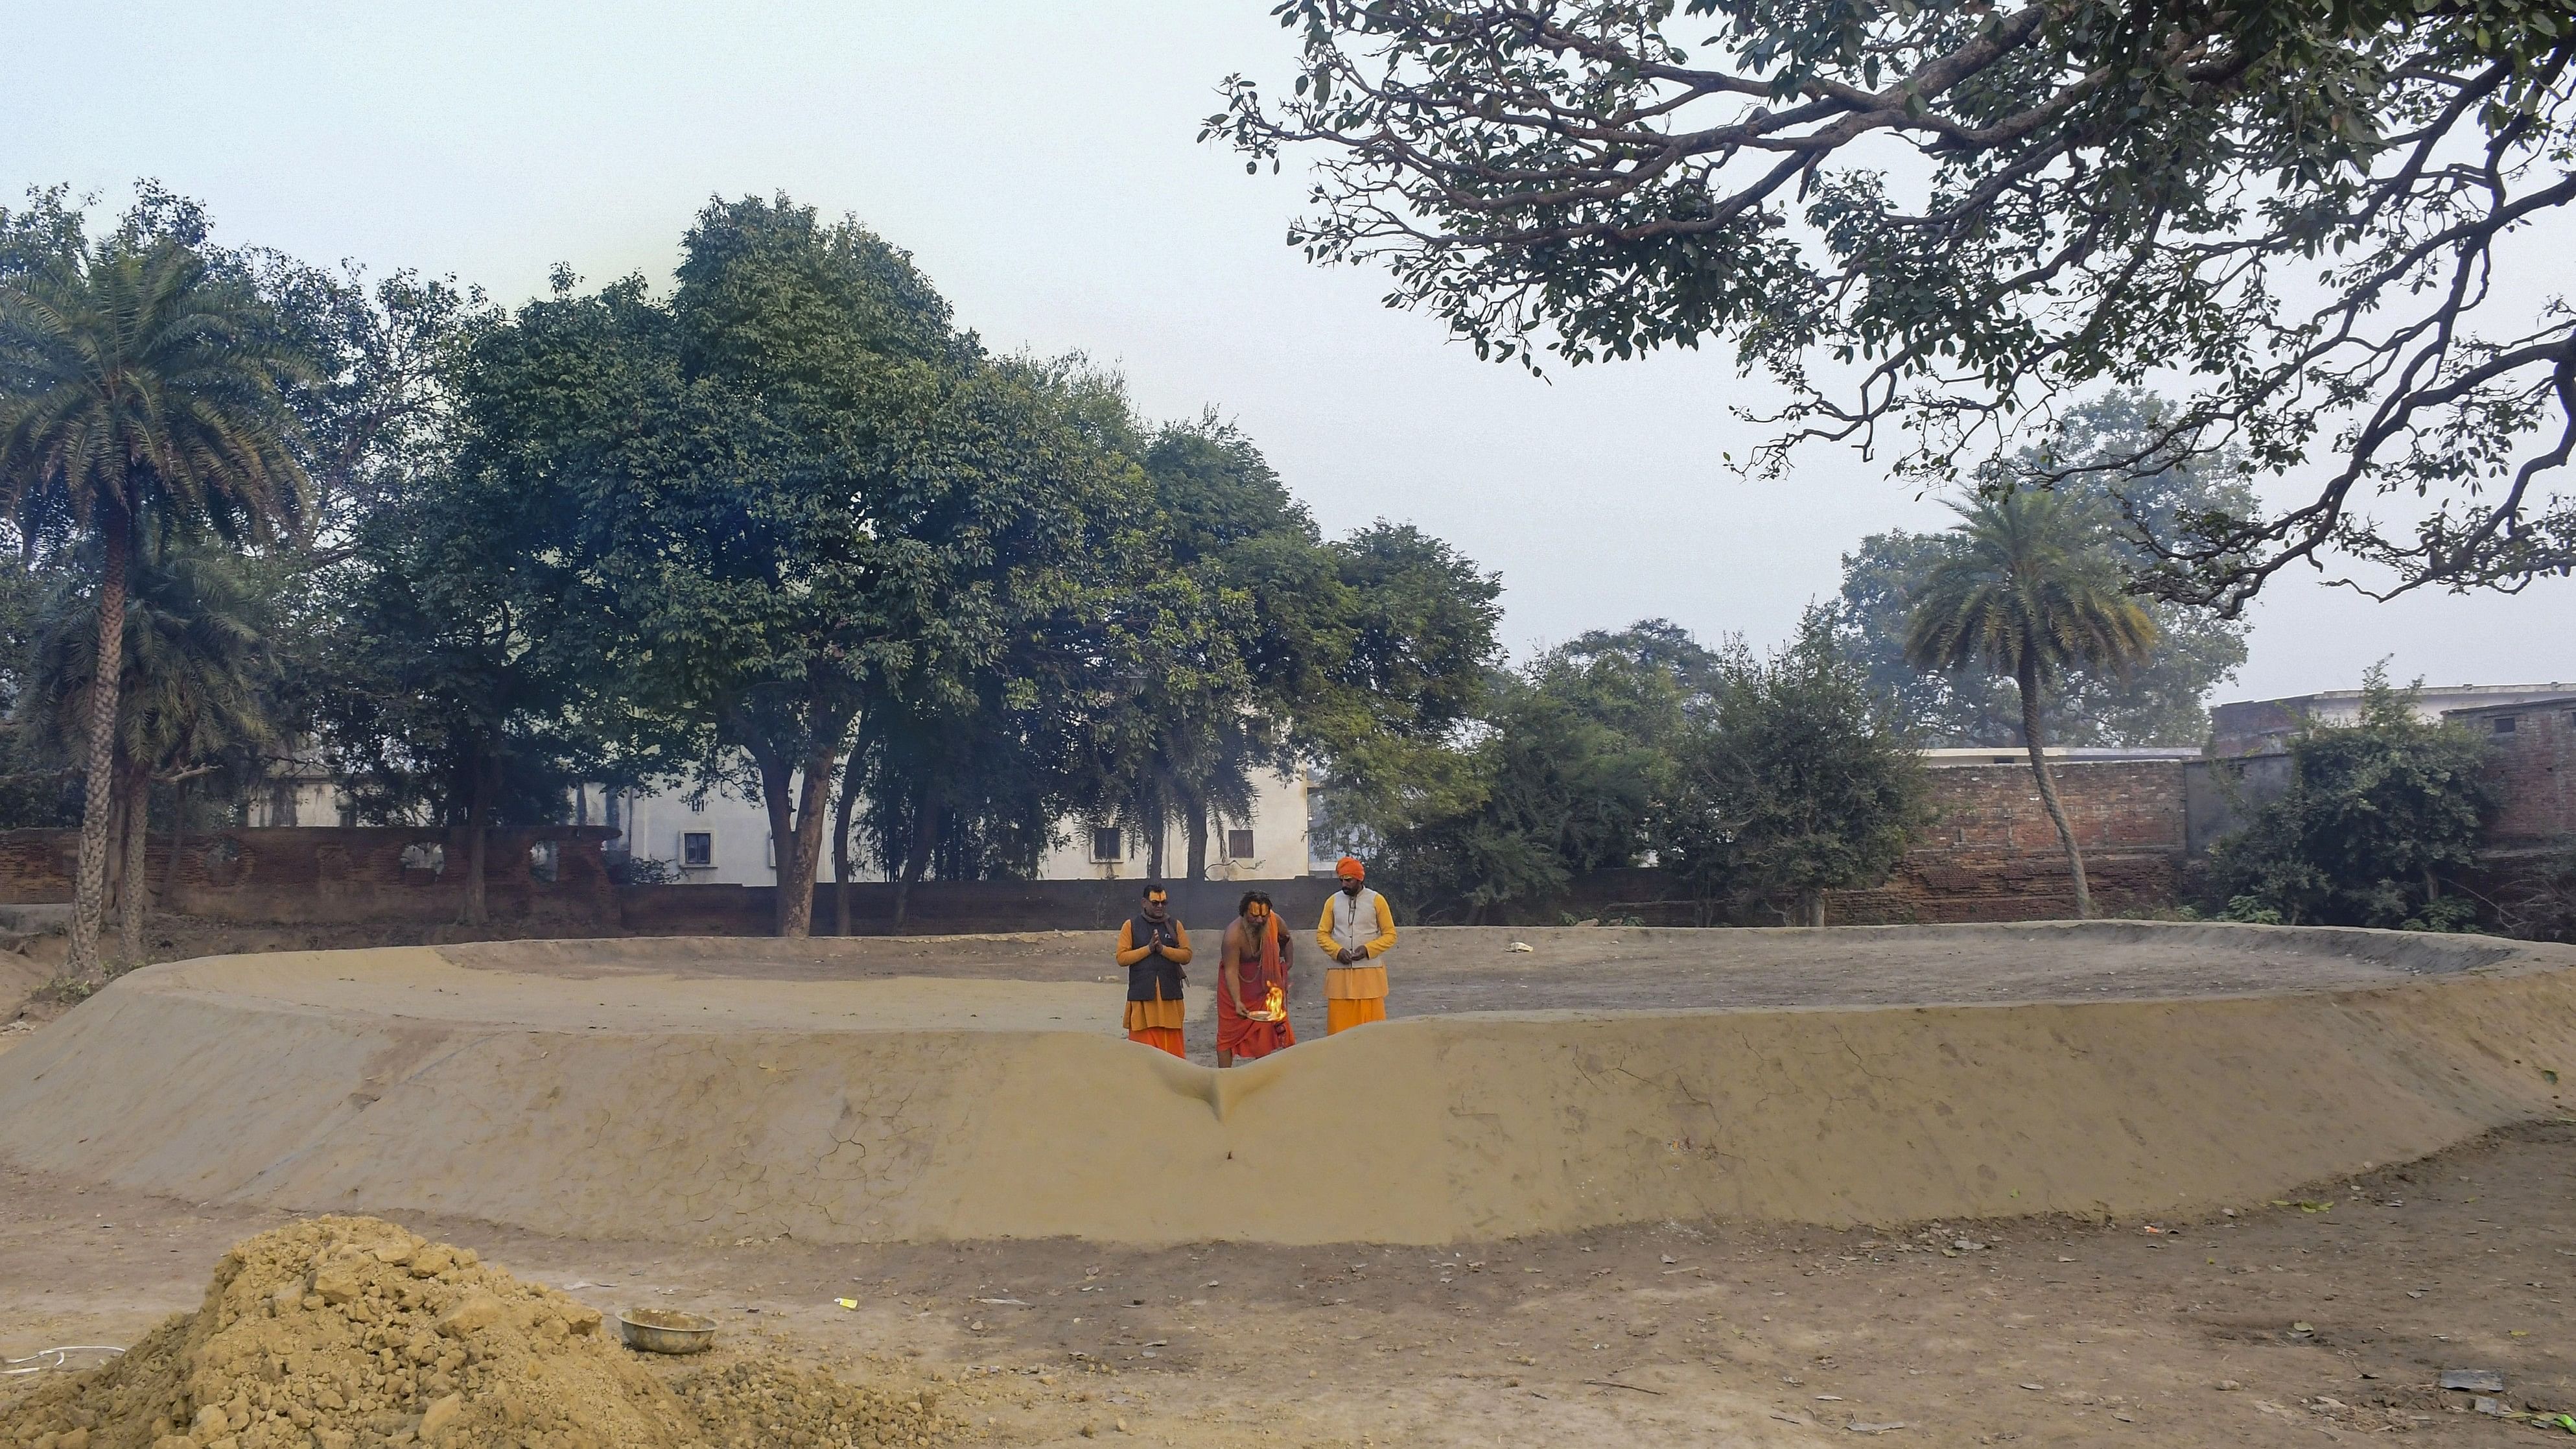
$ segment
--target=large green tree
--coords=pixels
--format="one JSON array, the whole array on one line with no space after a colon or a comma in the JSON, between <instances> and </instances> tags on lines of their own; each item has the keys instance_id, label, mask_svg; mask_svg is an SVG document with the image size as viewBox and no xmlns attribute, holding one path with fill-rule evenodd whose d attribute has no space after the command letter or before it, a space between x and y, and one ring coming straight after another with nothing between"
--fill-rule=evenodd
<instances>
[{"instance_id":1,"label":"large green tree","mask_svg":"<svg viewBox=\"0 0 2576 1449\"><path fill-rule=\"evenodd\" d=\"M2081 853L2046 756L2045 692L2074 667L2102 673L2132 667L2155 647L2156 625L2130 595L2114 557L2103 547L2100 525L2071 500L2054 492L2026 489L1958 505L1957 546L1934 569L1912 615L1907 655L1920 669L1949 671L1977 667L2013 681L2019 698L2023 740L2035 780L2068 862L2078 916L2090 919L2093 909Z\"/></svg>"},{"instance_id":2,"label":"large green tree","mask_svg":"<svg viewBox=\"0 0 2576 1449\"><path fill-rule=\"evenodd\" d=\"M2528 254L2514 248L2576 203L2576 31L2561 0L2258 0L2223 7L2099 0L1857 5L1828 0L1283 0L1272 8L1299 48L1293 90L1267 94L1243 76L1207 128L1258 165L1293 155L1317 162L1312 208L1289 234L1316 261L1379 263L1394 275L1390 304L1428 309L1485 355L1590 362L1670 346L1724 345L1787 392L1767 467L1803 438L1885 444L1908 432L1907 466L1940 477L2010 449L2017 431L2099 385L2178 375L2190 383L2147 450L2081 465L2115 479L2238 447L2261 470L2299 473L2314 490L2282 507L2189 512L2155 542L2154 591L2235 610L2280 568L2340 551L2379 589L2520 584L2576 564L2576 502L2562 480L2576 442L2576 317L2540 289L2493 285Z\"/></svg>"},{"instance_id":3,"label":"large green tree","mask_svg":"<svg viewBox=\"0 0 2576 1449\"><path fill-rule=\"evenodd\" d=\"M1216 823L1249 815L1260 773L1321 763L1336 778L1366 772L1372 756L1450 731L1478 694L1495 654L1497 583L1449 546L1411 527L1381 521L1328 541L1249 436L1210 410L1194 419L1151 428L1131 418L1119 434L1138 459L1146 486L1141 513L1112 550L1117 582L1098 636L1099 677L1111 685L1091 723L1104 772L1091 816L1122 822L1144 835L1149 873L1163 873L1165 825L1180 824L1188 878L1203 878Z\"/></svg>"},{"instance_id":4,"label":"large green tree","mask_svg":"<svg viewBox=\"0 0 2576 1449\"><path fill-rule=\"evenodd\" d=\"M1047 391L986 357L907 256L855 222L827 223L787 201L712 202L686 236L676 289L662 301L632 278L584 298L570 281L478 342L464 385L462 466L541 498L557 530L557 566L572 577L564 615L598 689L619 697L623 714L690 741L701 785L743 787L767 809L775 846L779 931L805 934L831 796L865 713L899 706L925 718L957 709L1067 573L1083 568L1085 518L1112 511L1133 470L1092 445Z\"/></svg>"},{"instance_id":5,"label":"large green tree","mask_svg":"<svg viewBox=\"0 0 2576 1449\"><path fill-rule=\"evenodd\" d=\"M283 402L280 380L298 370L295 357L266 341L265 309L250 288L212 272L195 250L172 239L125 235L79 246L0 284L0 504L16 515L24 533L49 513L69 520L95 540L97 565L96 659L85 734L85 799L68 970L79 979L97 980L105 969L99 948L113 811L117 684L123 679L124 610L134 544L143 530L204 527L230 540L261 532L300 513L302 472L288 445L296 426Z\"/></svg>"},{"instance_id":6,"label":"large green tree","mask_svg":"<svg viewBox=\"0 0 2576 1449\"><path fill-rule=\"evenodd\" d=\"M1489 673L1465 729L1378 740L1334 774L1324 798L1328 826L1340 842L1370 853L1373 872L1430 919L1473 920L1544 917L1591 871L1653 865L1698 905L1703 919L1781 914L1817 924L1826 891L1878 884L1896 864L1920 815L1921 789L1909 725L1839 646L1828 613L1810 611L1796 639L1762 658L1735 641L1713 650L1664 619L1583 634L1511 670Z\"/></svg>"},{"instance_id":7,"label":"large green tree","mask_svg":"<svg viewBox=\"0 0 2576 1449\"><path fill-rule=\"evenodd\" d=\"M1891 874L1926 815L1922 769L1912 730L1894 698L1874 688L1866 669L1844 652L1829 611L1810 609L1794 639L1761 659L1739 646L1725 659L1711 709L1696 713L1674 745L1677 783L1656 831L1657 860L1705 904L1786 908L1801 925L1824 926L1827 892L1879 885Z\"/></svg>"},{"instance_id":8,"label":"large green tree","mask_svg":"<svg viewBox=\"0 0 2576 1449\"><path fill-rule=\"evenodd\" d=\"M2022 742L2018 702L2008 681L1978 669L1923 671L1904 655L1911 614L1939 565L1963 545L1958 533L1895 531L1868 536L1844 560L1837 621L1844 649L1866 668L1873 687L1896 697L1933 744L2006 747ZM2207 697L2243 664L2249 623L2196 605L2140 599L2158 634L2154 651L2128 671L2070 664L2046 698L2042 721L2050 739L2068 745L2197 745L2208 735ZM2154 568L2155 557L2145 542L2188 512L2248 509L2253 498L2241 471L2221 458L2176 464L2123 484L2115 496L2100 473L2075 473L2053 486L2096 523L2106 548L2132 576ZM1996 486L2044 487L2061 464L2147 448L2168 408L2150 393L2118 389L2072 411L2044 449L2030 448L1985 470Z\"/></svg>"},{"instance_id":9,"label":"large green tree","mask_svg":"<svg viewBox=\"0 0 2576 1449\"><path fill-rule=\"evenodd\" d=\"M581 636L566 619L580 597L563 564L563 520L546 497L491 471L462 468L428 476L364 518L337 548L319 604L328 625L306 636L304 662L321 676L302 693L308 719L356 816L369 824L436 824L461 833L463 858L443 861L462 881L465 924L488 922L489 843L493 830L552 823L576 781L634 781L609 759L618 696L592 689Z\"/></svg>"},{"instance_id":10,"label":"large green tree","mask_svg":"<svg viewBox=\"0 0 2576 1449\"><path fill-rule=\"evenodd\" d=\"M1471 729L1454 736L1383 742L1336 775L1326 797L1327 821L1337 838L1373 856L1372 872L1430 914L1474 921L1546 908L1587 871L1639 864L1654 847L1659 821L1679 782L1673 747L1689 729L1692 715L1711 707L1721 665L1716 656L1664 621L1646 621L1627 630L1592 632L1546 652L1521 668L1490 674Z\"/></svg>"}]
</instances>

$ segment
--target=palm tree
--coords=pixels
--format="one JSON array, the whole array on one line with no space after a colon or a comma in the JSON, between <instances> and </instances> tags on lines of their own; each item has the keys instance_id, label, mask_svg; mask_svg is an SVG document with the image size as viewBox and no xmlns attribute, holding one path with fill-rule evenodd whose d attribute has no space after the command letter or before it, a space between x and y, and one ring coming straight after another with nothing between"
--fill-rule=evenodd
<instances>
[{"instance_id":1,"label":"palm tree","mask_svg":"<svg viewBox=\"0 0 2576 1449\"><path fill-rule=\"evenodd\" d=\"M157 780L179 784L219 769L245 776L277 748L277 658L258 622L258 599L238 553L201 544L174 546L136 559L124 616L123 677L119 684L114 777L117 801L111 849L123 852L117 896L120 956L129 965L139 962L148 889L145 865L151 787ZM84 646L85 612L75 606L57 615L39 642L28 697L52 715L26 722L65 756L81 747L96 652ZM174 819L172 881L176 879L177 824Z\"/></svg>"},{"instance_id":2,"label":"palm tree","mask_svg":"<svg viewBox=\"0 0 2576 1449\"><path fill-rule=\"evenodd\" d=\"M2051 491L2023 489L1952 506L1963 520L1952 532L1953 551L1935 568L1910 616L1906 655L1917 668L1946 671L1978 666L2016 681L2024 739L2041 796L2069 862L2079 916L2093 916L2083 861L2045 756L2042 689L2070 666L2127 670L2143 659L2159 640L2156 624L2129 593L2104 529L2088 512Z\"/></svg>"},{"instance_id":3,"label":"palm tree","mask_svg":"<svg viewBox=\"0 0 2576 1449\"><path fill-rule=\"evenodd\" d=\"M99 951L111 823L127 577L135 536L149 522L165 528L203 523L230 541L259 532L299 511L304 479L288 445L295 428L279 387L293 365L263 337L258 300L245 286L212 273L199 255L178 244L109 241L75 251L41 272L0 287L0 510L24 523L57 506L95 539L101 563L94 676L107 686L90 691L85 729L86 790L68 970L77 980L97 981L105 974Z\"/></svg>"}]
</instances>

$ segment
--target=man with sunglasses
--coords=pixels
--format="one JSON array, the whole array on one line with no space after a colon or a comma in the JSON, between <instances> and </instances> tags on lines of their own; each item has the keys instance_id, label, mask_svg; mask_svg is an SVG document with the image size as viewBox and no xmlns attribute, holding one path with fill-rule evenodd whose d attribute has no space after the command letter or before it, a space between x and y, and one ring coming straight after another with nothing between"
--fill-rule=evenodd
<instances>
[{"instance_id":1,"label":"man with sunglasses","mask_svg":"<svg viewBox=\"0 0 2576 1449\"><path fill-rule=\"evenodd\" d=\"M1148 882L1143 889L1141 912L1123 925L1119 934L1116 960L1129 971L1124 1023L1130 1040L1185 1058L1183 989L1192 952L1184 926L1169 914L1167 889L1159 882Z\"/></svg>"}]
</instances>

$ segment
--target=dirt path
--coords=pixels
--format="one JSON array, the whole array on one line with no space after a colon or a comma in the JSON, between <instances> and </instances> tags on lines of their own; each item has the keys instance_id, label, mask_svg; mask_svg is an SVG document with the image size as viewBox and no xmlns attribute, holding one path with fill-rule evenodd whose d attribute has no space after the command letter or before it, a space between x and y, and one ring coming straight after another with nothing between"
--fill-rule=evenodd
<instances>
[{"instance_id":1,"label":"dirt path","mask_svg":"<svg viewBox=\"0 0 2576 1449\"><path fill-rule=\"evenodd\" d=\"M1053 1242L820 1249L782 1240L685 1246L584 1242L433 1219L405 1220L608 1309L642 1302L710 1311L737 1335L771 1334L825 1362L890 1362L929 1375L1001 1444L1086 1444L1084 1436L1186 1445L1849 1444L1875 1426L1892 1443L2287 1445L2392 1432L2433 1444L2503 1443L2534 1433L2471 1412L2470 1396L2431 1387L2445 1367L2500 1371L2514 1406L2576 1407L2567 1289L2576 1272L2576 1125L2519 1128L2428 1162L2316 1187L2289 1204L2195 1224L1949 1223L1873 1233L1678 1225L1486 1244L1461 1250L1204 1246L1144 1253ZM132 1339L161 1314L191 1306L219 1252L284 1214L211 1209L0 1173L0 1353Z\"/></svg>"}]
</instances>

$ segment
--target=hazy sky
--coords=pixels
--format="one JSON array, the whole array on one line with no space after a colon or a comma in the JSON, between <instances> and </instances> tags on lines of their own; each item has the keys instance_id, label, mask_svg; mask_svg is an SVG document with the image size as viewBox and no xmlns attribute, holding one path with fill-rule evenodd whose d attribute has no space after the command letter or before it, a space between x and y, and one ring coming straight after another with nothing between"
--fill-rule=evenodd
<instances>
[{"instance_id":1,"label":"hazy sky","mask_svg":"<svg viewBox=\"0 0 2576 1449\"><path fill-rule=\"evenodd\" d=\"M970 4L712 5L95 3L18 8L8 86L0 89L0 192L65 181L119 206L132 179L149 175L209 204L227 241L460 275L512 304L542 290L549 265L566 261L593 286L633 270L665 284L682 230L709 195L784 192L829 214L854 213L915 256L994 349L1082 350L1123 370L1148 414L1178 417L1213 403L1252 433L1329 532L1388 517L1438 532L1502 575L1514 650L1650 615L1771 643L1839 583L1837 556L1869 531L1938 525L1943 514L1851 453L1817 447L1787 483L1739 482L1718 459L1757 437L1728 407L1751 395L1719 358L1685 355L1559 373L1549 382L1477 361L1426 317L1383 309L1380 273L1311 268L1281 242L1305 189L1298 175L1247 177L1239 160L1193 139L1228 71L1280 81L1291 53L1264 0L975 0ZM2517 599L2422 597L2387 606L2287 577L2257 606L2252 662L2221 699L2350 686L2376 657L2438 683L2576 679L2576 580L2548 580Z\"/></svg>"}]
</instances>

